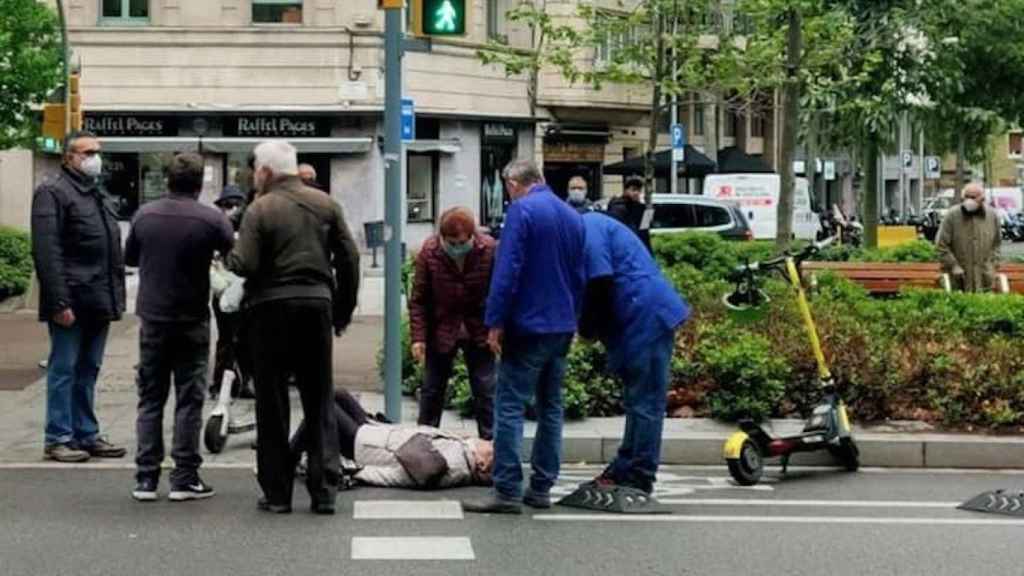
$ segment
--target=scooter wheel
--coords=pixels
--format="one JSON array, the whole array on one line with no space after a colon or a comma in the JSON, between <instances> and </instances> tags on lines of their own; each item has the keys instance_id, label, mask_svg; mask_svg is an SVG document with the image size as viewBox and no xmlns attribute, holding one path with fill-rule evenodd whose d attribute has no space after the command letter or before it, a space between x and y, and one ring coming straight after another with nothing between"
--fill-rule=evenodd
<instances>
[{"instance_id":1,"label":"scooter wheel","mask_svg":"<svg viewBox=\"0 0 1024 576\"><path fill-rule=\"evenodd\" d=\"M208 451L215 454L220 453L223 449L226 443L227 435L222 435L221 430L223 422L223 416L218 415L209 417L205 426L204 433L204 443Z\"/></svg>"},{"instance_id":2,"label":"scooter wheel","mask_svg":"<svg viewBox=\"0 0 1024 576\"><path fill-rule=\"evenodd\" d=\"M855 442L849 438L845 438L841 440L840 446L831 448L830 451L835 459L849 472L856 472L859 468L859 450Z\"/></svg>"},{"instance_id":3,"label":"scooter wheel","mask_svg":"<svg viewBox=\"0 0 1024 576\"><path fill-rule=\"evenodd\" d=\"M746 486L750 486L758 483L763 474L764 468L764 461L759 449L755 443L750 440L745 440L741 448L738 459L728 459L727 462L730 473L733 478L739 485Z\"/></svg>"}]
</instances>

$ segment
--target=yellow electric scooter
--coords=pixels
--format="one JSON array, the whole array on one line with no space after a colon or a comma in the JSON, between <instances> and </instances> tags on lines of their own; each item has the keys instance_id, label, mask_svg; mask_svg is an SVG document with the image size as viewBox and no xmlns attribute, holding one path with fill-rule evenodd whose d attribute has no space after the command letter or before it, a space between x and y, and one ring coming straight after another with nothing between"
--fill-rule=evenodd
<instances>
[{"instance_id":1,"label":"yellow electric scooter","mask_svg":"<svg viewBox=\"0 0 1024 576\"><path fill-rule=\"evenodd\" d=\"M741 265L735 272L736 289L723 297L724 304L735 313L748 313L768 304L770 300L757 283L763 275L779 272L796 293L798 305L817 364L822 396L800 434L786 437L773 437L754 421L748 419L739 421L740 430L731 435L725 444L723 452L731 475L739 485L754 485L762 478L766 458L780 457L783 474L787 469L790 457L793 453L827 450L849 471L856 471L859 466L859 451L854 441L846 407L836 390L833 379L824 357L805 291L801 282L800 269L801 263L833 242L834 238L829 238L796 252L788 252L774 259Z\"/></svg>"}]
</instances>

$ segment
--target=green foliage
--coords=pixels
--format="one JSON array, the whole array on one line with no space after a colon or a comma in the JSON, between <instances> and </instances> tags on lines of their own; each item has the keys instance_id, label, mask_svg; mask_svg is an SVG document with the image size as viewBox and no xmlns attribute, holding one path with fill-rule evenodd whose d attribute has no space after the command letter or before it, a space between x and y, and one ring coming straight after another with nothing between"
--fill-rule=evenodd
<instances>
[{"instance_id":1,"label":"green foliage","mask_svg":"<svg viewBox=\"0 0 1024 576\"><path fill-rule=\"evenodd\" d=\"M728 324L724 324L706 334L704 339L698 344L697 358L707 376L718 384L717 389L710 393L708 400L712 416L730 421L746 417L759 421L775 413L778 404L785 393L789 368L785 361L774 354L769 341L762 336L740 331Z\"/></svg>"},{"instance_id":2,"label":"green foliage","mask_svg":"<svg viewBox=\"0 0 1024 576\"><path fill-rule=\"evenodd\" d=\"M28 288L33 270L30 237L27 233L9 228L0 227L0 299L24 293Z\"/></svg>"},{"instance_id":3,"label":"green foliage","mask_svg":"<svg viewBox=\"0 0 1024 576\"><path fill-rule=\"evenodd\" d=\"M38 124L31 109L32 105L41 103L49 93L61 83L61 46L56 13L44 3L34 0L0 0L0 91L4 95L0 100L0 150L30 144L38 129Z\"/></svg>"}]
</instances>

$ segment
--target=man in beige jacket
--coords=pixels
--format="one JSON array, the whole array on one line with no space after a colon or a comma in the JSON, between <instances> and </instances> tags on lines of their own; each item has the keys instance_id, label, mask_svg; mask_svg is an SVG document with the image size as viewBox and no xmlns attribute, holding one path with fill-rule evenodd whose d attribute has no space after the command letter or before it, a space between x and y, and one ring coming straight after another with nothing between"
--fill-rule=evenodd
<instances>
[{"instance_id":1,"label":"man in beige jacket","mask_svg":"<svg viewBox=\"0 0 1024 576\"><path fill-rule=\"evenodd\" d=\"M980 184L971 183L963 190L961 203L950 208L942 222L936 238L936 244L944 271L952 276L953 288L969 292L984 292L993 290L999 258L1001 235L999 219L994 208L984 206L984 190Z\"/></svg>"}]
</instances>

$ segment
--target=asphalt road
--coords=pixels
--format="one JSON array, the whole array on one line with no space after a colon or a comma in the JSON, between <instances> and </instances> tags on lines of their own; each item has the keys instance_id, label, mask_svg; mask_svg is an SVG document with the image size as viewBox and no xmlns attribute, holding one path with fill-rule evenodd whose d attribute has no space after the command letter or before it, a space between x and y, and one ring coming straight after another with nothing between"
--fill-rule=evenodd
<instances>
[{"instance_id":1,"label":"asphalt road","mask_svg":"<svg viewBox=\"0 0 1024 576\"><path fill-rule=\"evenodd\" d=\"M666 468L658 493L674 513L668 516L635 518L590 513L560 507L519 517L462 515L455 501L484 491L477 488L432 493L361 488L341 494L338 516L320 517L309 514L303 488L296 486L296 511L290 516L270 516L255 509L257 489L251 469L206 470L203 475L219 494L205 502L139 504L131 500L132 472L127 469L6 468L0 470L0 575L174 575L235 574L247 576L293 574L455 575L726 574L929 574L1021 574L1024 551L1020 545L1024 520L955 510L952 505L987 489L1024 487L1024 474L869 471L853 474L830 471L804 471L746 490L731 485L720 468ZM563 489L595 472L595 468L568 468ZM432 560L400 559L408 555L437 557Z\"/></svg>"}]
</instances>

